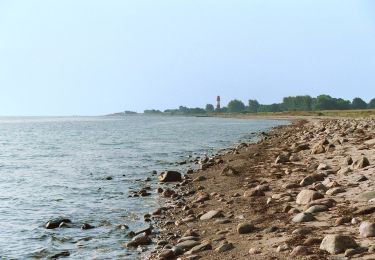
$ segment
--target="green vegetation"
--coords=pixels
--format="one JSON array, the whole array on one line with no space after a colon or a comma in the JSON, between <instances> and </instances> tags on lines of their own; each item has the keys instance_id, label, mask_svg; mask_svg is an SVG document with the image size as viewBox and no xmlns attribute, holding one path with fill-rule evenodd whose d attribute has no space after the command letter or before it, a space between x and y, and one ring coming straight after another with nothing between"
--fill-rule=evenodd
<instances>
[{"instance_id":1,"label":"green vegetation","mask_svg":"<svg viewBox=\"0 0 375 260\"><path fill-rule=\"evenodd\" d=\"M163 112L159 110L155 110L153 109L151 110L146 110L145 109L144 114L152 114L150 115L155 114L162 114Z\"/></svg>"},{"instance_id":2,"label":"green vegetation","mask_svg":"<svg viewBox=\"0 0 375 260\"><path fill-rule=\"evenodd\" d=\"M366 109L368 105L367 103L360 98L354 98L352 102L352 108L355 109Z\"/></svg>"},{"instance_id":3,"label":"green vegetation","mask_svg":"<svg viewBox=\"0 0 375 260\"><path fill-rule=\"evenodd\" d=\"M210 113L214 112L215 109L213 105L211 104L207 104L205 109L206 111L206 112Z\"/></svg>"},{"instance_id":4,"label":"green vegetation","mask_svg":"<svg viewBox=\"0 0 375 260\"><path fill-rule=\"evenodd\" d=\"M245 111L245 107L246 108L243 102L239 100L235 99L229 102L227 108L228 106L228 112L240 112Z\"/></svg>"},{"instance_id":5,"label":"green vegetation","mask_svg":"<svg viewBox=\"0 0 375 260\"><path fill-rule=\"evenodd\" d=\"M248 111L252 113L257 113L259 110L260 105L258 101L256 100L251 100L251 98L248 102Z\"/></svg>"},{"instance_id":6,"label":"green vegetation","mask_svg":"<svg viewBox=\"0 0 375 260\"><path fill-rule=\"evenodd\" d=\"M205 114L207 113L205 109L201 108L190 108L182 106L180 106L179 109L168 109L164 111L165 114L176 115L194 115Z\"/></svg>"},{"instance_id":7,"label":"green vegetation","mask_svg":"<svg viewBox=\"0 0 375 260\"><path fill-rule=\"evenodd\" d=\"M215 113L240 113L245 114L249 113L252 114L282 113L283 115L302 114L304 113L310 115L327 115L334 116L340 114L349 116L353 114L357 115L360 114L354 111L357 110L371 109L375 108L375 98L371 100L368 104L358 96L351 101L340 98L334 98L328 95L320 95L316 97L306 96L294 96L284 97L282 103L266 104L260 104L257 100L253 99L248 100L247 107L242 101L235 99L230 101L227 106L216 110L212 104L207 104L205 108L190 108L181 106L177 109L168 109L163 112L159 110L145 110L144 114L158 114L181 115L205 115ZM366 115L371 114L375 111L367 110L370 112L362 112ZM339 111L341 111L348 111L345 113ZM327 111L333 111L328 113Z\"/></svg>"},{"instance_id":8,"label":"green vegetation","mask_svg":"<svg viewBox=\"0 0 375 260\"><path fill-rule=\"evenodd\" d=\"M368 108L371 109L375 108L375 98L371 100L370 101L368 105Z\"/></svg>"}]
</instances>

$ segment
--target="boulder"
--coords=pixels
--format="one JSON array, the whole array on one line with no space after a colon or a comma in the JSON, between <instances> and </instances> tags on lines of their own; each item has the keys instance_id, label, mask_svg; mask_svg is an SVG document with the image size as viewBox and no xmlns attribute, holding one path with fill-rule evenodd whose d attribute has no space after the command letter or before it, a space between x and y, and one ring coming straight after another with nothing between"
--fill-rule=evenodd
<instances>
[{"instance_id":1,"label":"boulder","mask_svg":"<svg viewBox=\"0 0 375 260\"><path fill-rule=\"evenodd\" d=\"M136 247L138 247L140 245L148 245L152 243L152 241L150 237L147 235L145 234L141 234L135 237L128 243L126 245L127 248Z\"/></svg>"},{"instance_id":2,"label":"boulder","mask_svg":"<svg viewBox=\"0 0 375 260\"><path fill-rule=\"evenodd\" d=\"M220 175L225 176L234 176L239 174L239 172L237 170L230 166L227 166L223 168L220 174Z\"/></svg>"},{"instance_id":3,"label":"boulder","mask_svg":"<svg viewBox=\"0 0 375 260\"><path fill-rule=\"evenodd\" d=\"M178 240L177 243L180 243L185 241L190 240L198 241L199 239L198 237L192 236L184 236Z\"/></svg>"},{"instance_id":4,"label":"boulder","mask_svg":"<svg viewBox=\"0 0 375 260\"><path fill-rule=\"evenodd\" d=\"M345 175L351 172L352 170L348 167L343 167L336 173L340 175Z\"/></svg>"},{"instance_id":5,"label":"boulder","mask_svg":"<svg viewBox=\"0 0 375 260\"><path fill-rule=\"evenodd\" d=\"M371 214L375 212L375 206L365 206L363 207L362 207L358 209L353 213L356 215L366 215Z\"/></svg>"},{"instance_id":6,"label":"boulder","mask_svg":"<svg viewBox=\"0 0 375 260\"><path fill-rule=\"evenodd\" d=\"M321 246L320 244L320 249L328 252L331 254L338 254L343 253L348 249L352 248L356 248L359 246L356 242L352 237L344 235L326 235L322 241Z\"/></svg>"},{"instance_id":7,"label":"boulder","mask_svg":"<svg viewBox=\"0 0 375 260\"><path fill-rule=\"evenodd\" d=\"M360 194L359 193L359 198L362 200L368 201L374 199L375 197L375 191L366 191L368 192L364 192Z\"/></svg>"},{"instance_id":8,"label":"boulder","mask_svg":"<svg viewBox=\"0 0 375 260\"><path fill-rule=\"evenodd\" d=\"M352 166L351 166L353 170L356 169L361 169L366 167L370 165L369 160L365 157L364 156L360 158L353 162Z\"/></svg>"},{"instance_id":9,"label":"boulder","mask_svg":"<svg viewBox=\"0 0 375 260\"><path fill-rule=\"evenodd\" d=\"M301 256L303 255L307 255L311 254L309 248L306 246L298 246L296 247L292 250L292 251L290 255L293 257Z\"/></svg>"},{"instance_id":10,"label":"boulder","mask_svg":"<svg viewBox=\"0 0 375 260\"><path fill-rule=\"evenodd\" d=\"M289 159L290 155L288 154L281 154L276 158L275 163L276 164L280 164L284 163L289 162Z\"/></svg>"},{"instance_id":11,"label":"boulder","mask_svg":"<svg viewBox=\"0 0 375 260\"><path fill-rule=\"evenodd\" d=\"M351 165L353 162L353 160L351 156L346 156L348 157L345 157L344 161L344 165Z\"/></svg>"},{"instance_id":12,"label":"boulder","mask_svg":"<svg viewBox=\"0 0 375 260\"><path fill-rule=\"evenodd\" d=\"M366 181L369 179L367 177L363 175L359 175L356 179L355 181L357 182L361 182Z\"/></svg>"},{"instance_id":13,"label":"boulder","mask_svg":"<svg viewBox=\"0 0 375 260\"><path fill-rule=\"evenodd\" d=\"M300 182L300 186L307 186L319 181L323 181L324 180L324 176L321 174L315 174L307 176Z\"/></svg>"},{"instance_id":14,"label":"boulder","mask_svg":"<svg viewBox=\"0 0 375 260\"><path fill-rule=\"evenodd\" d=\"M288 184L284 184L282 187L285 189L291 189L300 188L301 186L300 184L294 183L286 183Z\"/></svg>"},{"instance_id":15,"label":"boulder","mask_svg":"<svg viewBox=\"0 0 375 260\"><path fill-rule=\"evenodd\" d=\"M251 190L245 191L243 196L246 197L256 197L265 196L265 194L262 190L255 189Z\"/></svg>"},{"instance_id":16,"label":"boulder","mask_svg":"<svg viewBox=\"0 0 375 260\"><path fill-rule=\"evenodd\" d=\"M311 228L307 227L301 227L299 228L298 228L292 231L292 234L295 235L300 235L304 236L311 233L313 230Z\"/></svg>"},{"instance_id":17,"label":"boulder","mask_svg":"<svg viewBox=\"0 0 375 260\"><path fill-rule=\"evenodd\" d=\"M312 213L323 212L328 210L328 207L325 205L315 205L310 207L304 212L308 213Z\"/></svg>"},{"instance_id":18,"label":"boulder","mask_svg":"<svg viewBox=\"0 0 375 260\"><path fill-rule=\"evenodd\" d=\"M54 229L59 227L61 223L71 223L72 221L70 219L66 218L58 218L50 220L45 224L45 228L48 229Z\"/></svg>"},{"instance_id":19,"label":"boulder","mask_svg":"<svg viewBox=\"0 0 375 260\"><path fill-rule=\"evenodd\" d=\"M328 139L324 138L326 139L321 140L318 144L324 145L328 145L329 143Z\"/></svg>"},{"instance_id":20,"label":"boulder","mask_svg":"<svg viewBox=\"0 0 375 260\"><path fill-rule=\"evenodd\" d=\"M200 244L198 241L192 240L186 240L182 242L181 242L176 245L176 247L180 248L184 250L188 250Z\"/></svg>"},{"instance_id":21,"label":"boulder","mask_svg":"<svg viewBox=\"0 0 375 260\"><path fill-rule=\"evenodd\" d=\"M202 244L197 245L192 248L187 252L185 254L189 255L194 254L207 250L212 250L212 247L210 243L208 242L203 242L205 243L200 243Z\"/></svg>"},{"instance_id":22,"label":"boulder","mask_svg":"<svg viewBox=\"0 0 375 260\"><path fill-rule=\"evenodd\" d=\"M246 234L251 232L255 230L255 229L254 225L253 225L249 223L242 223L238 224L237 228L237 232L240 234Z\"/></svg>"},{"instance_id":23,"label":"boulder","mask_svg":"<svg viewBox=\"0 0 375 260\"><path fill-rule=\"evenodd\" d=\"M269 186L270 185L264 184L262 184L257 186L256 185L255 189L261 191L266 192L271 190Z\"/></svg>"},{"instance_id":24,"label":"boulder","mask_svg":"<svg viewBox=\"0 0 375 260\"><path fill-rule=\"evenodd\" d=\"M350 223L352 218L351 216L344 216L337 218L335 221L335 225L337 226L342 225L348 223Z\"/></svg>"},{"instance_id":25,"label":"boulder","mask_svg":"<svg viewBox=\"0 0 375 260\"><path fill-rule=\"evenodd\" d=\"M151 235L153 227L152 229L152 226L148 226L150 227L140 229L140 230L135 231L135 235L138 235L144 233L147 235Z\"/></svg>"},{"instance_id":26,"label":"boulder","mask_svg":"<svg viewBox=\"0 0 375 260\"><path fill-rule=\"evenodd\" d=\"M365 221L361 223L359 228L360 236L363 237L375 237L375 223L367 222L369 221Z\"/></svg>"},{"instance_id":27,"label":"boulder","mask_svg":"<svg viewBox=\"0 0 375 260\"><path fill-rule=\"evenodd\" d=\"M320 163L317 168L317 170L326 170L330 169L330 166L324 163Z\"/></svg>"},{"instance_id":28,"label":"boulder","mask_svg":"<svg viewBox=\"0 0 375 260\"><path fill-rule=\"evenodd\" d=\"M70 256L70 252L68 251L64 251L57 253L49 257L49 259L57 259L63 257L68 257Z\"/></svg>"},{"instance_id":29,"label":"boulder","mask_svg":"<svg viewBox=\"0 0 375 260\"><path fill-rule=\"evenodd\" d=\"M371 145L369 146L374 145L375 145L375 139L371 139L369 140L368 140L364 142L366 145Z\"/></svg>"},{"instance_id":30,"label":"boulder","mask_svg":"<svg viewBox=\"0 0 375 260\"><path fill-rule=\"evenodd\" d=\"M82 230L87 230L95 228L96 227L87 223L84 223L81 227Z\"/></svg>"},{"instance_id":31,"label":"boulder","mask_svg":"<svg viewBox=\"0 0 375 260\"><path fill-rule=\"evenodd\" d=\"M340 187L334 187L336 188L332 188L326 191L326 194L329 195L334 195L345 192L346 190L344 188Z\"/></svg>"},{"instance_id":32,"label":"boulder","mask_svg":"<svg viewBox=\"0 0 375 260\"><path fill-rule=\"evenodd\" d=\"M194 237L199 237L199 235L198 230L190 229L188 229L188 231L187 229L183 235L183 237L191 236Z\"/></svg>"},{"instance_id":33,"label":"boulder","mask_svg":"<svg viewBox=\"0 0 375 260\"><path fill-rule=\"evenodd\" d=\"M320 192L324 194L327 190L327 187L320 182L316 182L318 183L314 183L312 187L313 189Z\"/></svg>"},{"instance_id":34,"label":"boulder","mask_svg":"<svg viewBox=\"0 0 375 260\"><path fill-rule=\"evenodd\" d=\"M327 182L326 187L329 189L337 187L340 187L340 184L339 183L335 181L332 181L328 183ZM334 191L334 193L336 192L338 191Z\"/></svg>"},{"instance_id":35,"label":"boulder","mask_svg":"<svg viewBox=\"0 0 375 260\"><path fill-rule=\"evenodd\" d=\"M231 243L226 242L228 241L224 241L223 243L218 246L215 250L216 252L220 253L228 251L234 248L233 244Z\"/></svg>"},{"instance_id":36,"label":"boulder","mask_svg":"<svg viewBox=\"0 0 375 260\"><path fill-rule=\"evenodd\" d=\"M306 144L301 144L297 145L295 149L293 150L296 152L303 151L301 150L306 150L310 149L310 148L309 144L305 143Z\"/></svg>"},{"instance_id":37,"label":"boulder","mask_svg":"<svg viewBox=\"0 0 375 260\"><path fill-rule=\"evenodd\" d=\"M164 173L163 171L159 177L159 181L162 182L180 182L182 180L181 173L176 171L165 171Z\"/></svg>"},{"instance_id":38,"label":"boulder","mask_svg":"<svg viewBox=\"0 0 375 260\"><path fill-rule=\"evenodd\" d=\"M256 254L260 254L262 251L258 248L250 248L249 250L249 254L253 255Z\"/></svg>"},{"instance_id":39,"label":"boulder","mask_svg":"<svg viewBox=\"0 0 375 260\"><path fill-rule=\"evenodd\" d=\"M219 210L210 210L210 211L204 214L200 217L200 220L209 220L213 218L223 217L223 215L221 211Z\"/></svg>"},{"instance_id":40,"label":"boulder","mask_svg":"<svg viewBox=\"0 0 375 260\"><path fill-rule=\"evenodd\" d=\"M169 249L165 249L161 251L158 257L161 259L173 259L175 256L175 254L173 250Z\"/></svg>"},{"instance_id":41,"label":"boulder","mask_svg":"<svg viewBox=\"0 0 375 260\"><path fill-rule=\"evenodd\" d=\"M299 185L303 187L306 186L313 184L315 181L315 179L311 176L307 176L303 179L302 180Z\"/></svg>"},{"instance_id":42,"label":"boulder","mask_svg":"<svg viewBox=\"0 0 375 260\"><path fill-rule=\"evenodd\" d=\"M315 144L317 145L314 145L312 149L311 154L320 154L325 152L326 150L324 146L325 145L319 144Z\"/></svg>"},{"instance_id":43,"label":"boulder","mask_svg":"<svg viewBox=\"0 0 375 260\"><path fill-rule=\"evenodd\" d=\"M320 193L316 191L310 190L304 189L306 190L302 190L297 196L296 203L299 204L305 205L314 200L321 199L325 197Z\"/></svg>"},{"instance_id":44,"label":"boulder","mask_svg":"<svg viewBox=\"0 0 375 260\"><path fill-rule=\"evenodd\" d=\"M198 182L206 180L206 177L204 176L198 176L197 178L193 179L193 182Z\"/></svg>"},{"instance_id":45,"label":"boulder","mask_svg":"<svg viewBox=\"0 0 375 260\"><path fill-rule=\"evenodd\" d=\"M283 245L279 245L276 250L276 252L283 252L291 249L289 245L287 244L281 244Z\"/></svg>"},{"instance_id":46,"label":"boulder","mask_svg":"<svg viewBox=\"0 0 375 260\"><path fill-rule=\"evenodd\" d=\"M201 193L197 194L197 197L194 201L193 199L193 203L199 203L209 200L210 198L208 194L203 192L199 192Z\"/></svg>"},{"instance_id":47,"label":"boulder","mask_svg":"<svg viewBox=\"0 0 375 260\"><path fill-rule=\"evenodd\" d=\"M305 213L300 213L293 217L292 221L296 223L305 222L307 222L315 220L315 217L310 213L303 212Z\"/></svg>"}]
</instances>

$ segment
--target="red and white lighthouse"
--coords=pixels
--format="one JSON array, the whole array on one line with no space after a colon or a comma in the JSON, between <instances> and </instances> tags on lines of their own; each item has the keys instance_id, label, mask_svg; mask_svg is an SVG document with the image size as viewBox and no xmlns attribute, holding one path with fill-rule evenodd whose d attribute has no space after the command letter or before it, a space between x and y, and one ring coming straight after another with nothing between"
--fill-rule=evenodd
<instances>
[{"instance_id":1,"label":"red and white lighthouse","mask_svg":"<svg viewBox=\"0 0 375 260\"><path fill-rule=\"evenodd\" d=\"M221 107L220 102L220 96L217 96L217 101L216 110L220 110Z\"/></svg>"}]
</instances>

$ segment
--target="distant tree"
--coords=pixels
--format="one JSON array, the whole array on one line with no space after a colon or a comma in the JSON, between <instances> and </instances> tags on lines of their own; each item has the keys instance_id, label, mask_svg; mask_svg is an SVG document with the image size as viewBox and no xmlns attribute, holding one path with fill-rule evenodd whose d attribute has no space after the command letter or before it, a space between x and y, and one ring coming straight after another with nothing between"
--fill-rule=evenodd
<instances>
[{"instance_id":1,"label":"distant tree","mask_svg":"<svg viewBox=\"0 0 375 260\"><path fill-rule=\"evenodd\" d=\"M311 97L307 95L308 96L295 96L285 97L283 100L283 106L285 110L290 111L310 111L312 108L312 99Z\"/></svg>"},{"instance_id":2,"label":"distant tree","mask_svg":"<svg viewBox=\"0 0 375 260\"><path fill-rule=\"evenodd\" d=\"M258 101L256 100L251 100L251 98L248 102L248 111L252 113L257 113L260 105Z\"/></svg>"},{"instance_id":3,"label":"distant tree","mask_svg":"<svg viewBox=\"0 0 375 260\"><path fill-rule=\"evenodd\" d=\"M372 98L368 104L368 108L372 109L375 108L375 98L373 98L373 100Z\"/></svg>"},{"instance_id":4,"label":"distant tree","mask_svg":"<svg viewBox=\"0 0 375 260\"><path fill-rule=\"evenodd\" d=\"M183 106L179 106L179 109L178 110L182 113L184 114L188 112L189 109L187 107Z\"/></svg>"},{"instance_id":5,"label":"distant tree","mask_svg":"<svg viewBox=\"0 0 375 260\"><path fill-rule=\"evenodd\" d=\"M260 105L259 110L257 111L262 112L280 112L284 111L284 109L282 105L283 104L273 103L275 104L267 105Z\"/></svg>"},{"instance_id":6,"label":"distant tree","mask_svg":"<svg viewBox=\"0 0 375 260\"><path fill-rule=\"evenodd\" d=\"M353 99L352 104L352 108L355 109L366 109L367 107L367 103L360 98L357 97Z\"/></svg>"},{"instance_id":7,"label":"distant tree","mask_svg":"<svg viewBox=\"0 0 375 260\"><path fill-rule=\"evenodd\" d=\"M152 109L150 110L144 110L144 114L161 114L163 113L159 110Z\"/></svg>"},{"instance_id":8,"label":"distant tree","mask_svg":"<svg viewBox=\"0 0 375 260\"><path fill-rule=\"evenodd\" d=\"M338 99L336 99L336 106L338 110L346 110L351 109L351 102L349 100L345 100L340 98Z\"/></svg>"},{"instance_id":9,"label":"distant tree","mask_svg":"<svg viewBox=\"0 0 375 260\"><path fill-rule=\"evenodd\" d=\"M314 110L330 110L335 109L335 103L332 97L328 95L319 95L314 101Z\"/></svg>"},{"instance_id":10,"label":"distant tree","mask_svg":"<svg viewBox=\"0 0 375 260\"><path fill-rule=\"evenodd\" d=\"M205 108L206 112L212 113L212 111L213 113L215 109L213 105L211 104L207 104Z\"/></svg>"},{"instance_id":11,"label":"distant tree","mask_svg":"<svg viewBox=\"0 0 375 260\"><path fill-rule=\"evenodd\" d=\"M189 108L188 113L193 114L205 114L206 112L206 110L202 108Z\"/></svg>"},{"instance_id":12,"label":"distant tree","mask_svg":"<svg viewBox=\"0 0 375 260\"><path fill-rule=\"evenodd\" d=\"M231 100L228 104L228 111L231 112L241 112L245 110L245 106L243 102L239 100L235 99L233 100Z\"/></svg>"}]
</instances>

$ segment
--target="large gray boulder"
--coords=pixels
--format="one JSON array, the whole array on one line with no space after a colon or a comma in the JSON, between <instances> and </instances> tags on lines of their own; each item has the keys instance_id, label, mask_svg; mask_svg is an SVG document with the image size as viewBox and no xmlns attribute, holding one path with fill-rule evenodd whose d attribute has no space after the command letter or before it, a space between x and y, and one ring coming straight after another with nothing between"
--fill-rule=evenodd
<instances>
[{"instance_id":1,"label":"large gray boulder","mask_svg":"<svg viewBox=\"0 0 375 260\"><path fill-rule=\"evenodd\" d=\"M159 181L162 182L180 182L182 180L181 173L176 171L165 171L164 173L163 171L159 177Z\"/></svg>"},{"instance_id":2,"label":"large gray boulder","mask_svg":"<svg viewBox=\"0 0 375 260\"><path fill-rule=\"evenodd\" d=\"M367 222L369 221L365 221L361 223L359 228L360 236L363 237L374 237L375 235L375 223Z\"/></svg>"},{"instance_id":3,"label":"large gray boulder","mask_svg":"<svg viewBox=\"0 0 375 260\"><path fill-rule=\"evenodd\" d=\"M353 248L357 248L358 244L356 242L352 237L343 235L326 235L322 241L321 246L320 244L320 249L328 252L331 254L338 254L343 253L348 249Z\"/></svg>"},{"instance_id":4,"label":"large gray boulder","mask_svg":"<svg viewBox=\"0 0 375 260\"><path fill-rule=\"evenodd\" d=\"M127 248L138 247L140 245L148 245L152 243L152 241L150 237L146 234L144 233L135 237L128 243L126 245Z\"/></svg>"},{"instance_id":5,"label":"large gray boulder","mask_svg":"<svg viewBox=\"0 0 375 260\"><path fill-rule=\"evenodd\" d=\"M301 213L297 214L297 215L293 217L292 221L296 223L305 222L307 222L315 220L315 217L310 213Z\"/></svg>"},{"instance_id":6,"label":"large gray boulder","mask_svg":"<svg viewBox=\"0 0 375 260\"><path fill-rule=\"evenodd\" d=\"M199 245L201 244L197 241L193 240L187 240L182 242L181 242L176 245L176 247L180 248L184 250L189 250L194 247L198 245Z\"/></svg>"},{"instance_id":7,"label":"large gray boulder","mask_svg":"<svg viewBox=\"0 0 375 260\"><path fill-rule=\"evenodd\" d=\"M301 205L305 205L314 200L321 199L325 197L320 193L316 191L306 189L304 190L303 190L298 194L296 199L296 203Z\"/></svg>"},{"instance_id":8,"label":"large gray boulder","mask_svg":"<svg viewBox=\"0 0 375 260\"><path fill-rule=\"evenodd\" d=\"M253 225L249 223L241 223L239 224L238 224L237 228L237 232L240 234L246 234L254 231L255 229L254 225Z\"/></svg>"}]
</instances>

